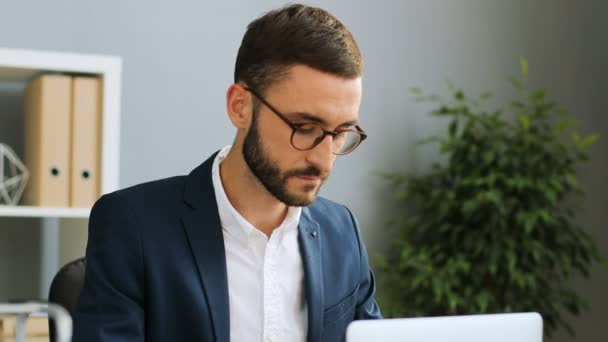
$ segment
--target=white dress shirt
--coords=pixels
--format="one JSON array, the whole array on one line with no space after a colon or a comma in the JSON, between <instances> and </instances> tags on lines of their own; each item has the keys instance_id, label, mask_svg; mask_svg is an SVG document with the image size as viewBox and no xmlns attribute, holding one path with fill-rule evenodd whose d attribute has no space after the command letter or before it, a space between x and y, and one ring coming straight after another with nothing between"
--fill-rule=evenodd
<instances>
[{"instance_id":1,"label":"white dress shirt","mask_svg":"<svg viewBox=\"0 0 608 342\"><path fill-rule=\"evenodd\" d=\"M221 181L219 166L230 150L230 146L226 146L215 158L212 170L212 179L222 227L226 254L230 320L230 341L258 341L262 342L283 341L305 341L307 336L307 304L305 296L304 274L298 239L298 227L301 211L300 207L290 207L284 221L274 230L269 238L240 215L228 200Z\"/></svg>"}]
</instances>

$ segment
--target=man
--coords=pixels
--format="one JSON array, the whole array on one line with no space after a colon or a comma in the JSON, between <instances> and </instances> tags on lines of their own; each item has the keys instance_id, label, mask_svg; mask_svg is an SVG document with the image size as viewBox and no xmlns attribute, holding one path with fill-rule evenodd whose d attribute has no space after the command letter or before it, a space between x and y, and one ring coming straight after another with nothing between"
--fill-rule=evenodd
<instances>
[{"instance_id":1,"label":"man","mask_svg":"<svg viewBox=\"0 0 608 342\"><path fill-rule=\"evenodd\" d=\"M357 223L347 207L316 196L330 172L336 156L352 152L367 136L357 124L361 95L362 60L357 45L344 25L324 10L300 5L292 5L265 14L249 25L238 53L235 70L235 83L228 88L226 99L227 113L237 132L233 145L215 154L188 175L151 182L102 196L91 212L85 283L75 318L74 341L341 341L351 320L381 318L380 312L374 298L375 285Z\"/></svg>"}]
</instances>

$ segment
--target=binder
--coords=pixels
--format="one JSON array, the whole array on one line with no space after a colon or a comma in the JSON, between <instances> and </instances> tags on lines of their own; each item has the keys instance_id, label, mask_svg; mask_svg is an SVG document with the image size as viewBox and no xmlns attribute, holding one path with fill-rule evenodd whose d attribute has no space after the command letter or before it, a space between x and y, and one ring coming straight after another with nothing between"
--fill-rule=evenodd
<instances>
[{"instance_id":1,"label":"binder","mask_svg":"<svg viewBox=\"0 0 608 342\"><path fill-rule=\"evenodd\" d=\"M48 74L39 76L29 82L26 88L24 108L25 137L24 146L24 158L26 167L30 173L30 177L24 193L24 203L28 205L66 207L69 203L69 194L70 124L71 102L71 76Z\"/></svg>"},{"instance_id":2,"label":"binder","mask_svg":"<svg viewBox=\"0 0 608 342\"><path fill-rule=\"evenodd\" d=\"M49 323L47 317L37 316L29 316L25 325L25 334L27 342L34 341L49 341ZM15 341L16 331L17 329L15 316L0 316L0 342L6 340L7 342L11 341Z\"/></svg>"},{"instance_id":3,"label":"binder","mask_svg":"<svg viewBox=\"0 0 608 342\"><path fill-rule=\"evenodd\" d=\"M71 138L71 171L70 206L90 208L99 197L100 190L101 120L101 79L94 77L77 76L73 78L72 87Z\"/></svg>"}]
</instances>

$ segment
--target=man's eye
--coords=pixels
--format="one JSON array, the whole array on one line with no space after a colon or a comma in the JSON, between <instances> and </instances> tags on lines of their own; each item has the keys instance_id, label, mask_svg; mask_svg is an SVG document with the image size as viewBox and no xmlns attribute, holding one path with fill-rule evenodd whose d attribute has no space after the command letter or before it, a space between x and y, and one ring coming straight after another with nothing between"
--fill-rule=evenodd
<instances>
[{"instance_id":1,"label":"man's eye","mask_svg":"<svg viewBox=\"0 0 608 342\"><path fill-rule=\"evenodd\" d=\"M310 124L301 124L303 125L299 125L297 129L298 132L304 134L310 134L315 132L318 130L318 126Z\"/></svg>"}]
</instances>

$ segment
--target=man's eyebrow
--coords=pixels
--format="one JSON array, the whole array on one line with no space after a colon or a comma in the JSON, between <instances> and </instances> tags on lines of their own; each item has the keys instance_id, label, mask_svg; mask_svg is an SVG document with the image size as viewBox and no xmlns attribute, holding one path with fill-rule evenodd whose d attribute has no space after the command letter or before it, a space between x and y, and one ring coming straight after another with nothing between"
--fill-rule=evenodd
<instances>
[{"instance_id":1,"label":"man's eyebrow","mask_svg":"<svg viewBox=\"0 0 608 342\"><path fill-rule=\"evenodd\" d=\"M294 112L287 115L289 116L291 120L305 120L315 122L325 126L327 125L327 121L315 115L309 113L303 112ZM339 125L337 128L353 126L357 124L359 120L350 120Z\"/></svg>"}]
</instances>

